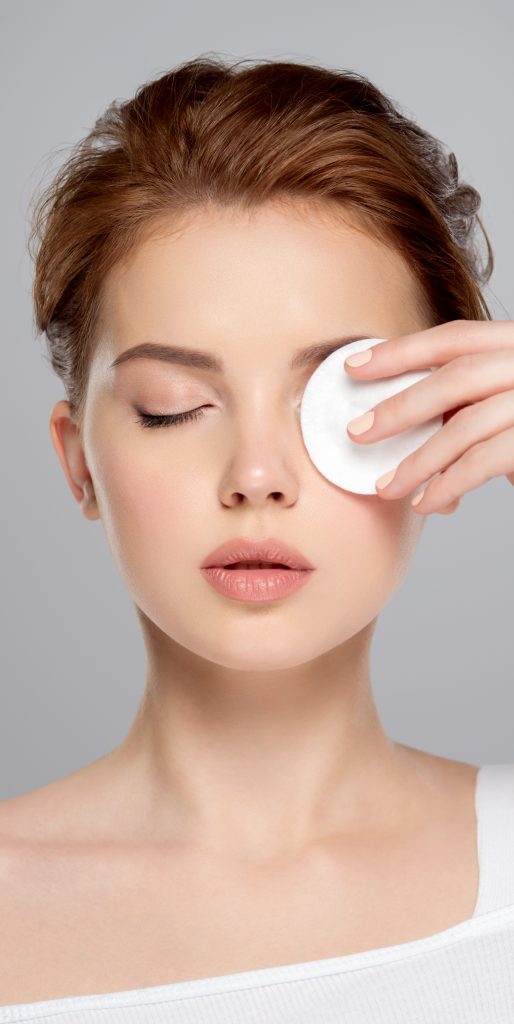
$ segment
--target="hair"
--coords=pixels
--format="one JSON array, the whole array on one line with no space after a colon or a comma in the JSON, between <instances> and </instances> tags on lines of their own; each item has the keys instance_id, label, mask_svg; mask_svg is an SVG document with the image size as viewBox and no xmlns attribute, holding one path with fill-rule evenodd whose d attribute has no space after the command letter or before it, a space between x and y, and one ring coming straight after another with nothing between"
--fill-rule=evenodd
<instances>
[{"instance_id":1,"label":"hair","mask_svg":"<svg viewBox=\"0 0 514 1024\"><path fill-rule=\"evenodd\" d=\"M91 131L71 149L69 157L34 204L28 250L35 263L33 299L36 332L46 334L51 366L63 383L73 419L82 427L89 368L101 327L102 286L111 267L128 258L136 246L162 224L209 206L255 209L270 200L316 203L321 210L349 217L373 237L395 248L404 258L420 286L425 312L433 325L455 319L493 319L479 288L489 280L493 267L493 251L478 214L482 197L475 188L459 179L457 158L437 139L404 115L396 104L360 73L291 62L264 60L243 68L244 60L227 63L217 55L195 58L142 85L129 101L114 100L96 121ZM487 242L487 266L481 268L475 237L477 222Z\"/></svg>"}]
</instances>

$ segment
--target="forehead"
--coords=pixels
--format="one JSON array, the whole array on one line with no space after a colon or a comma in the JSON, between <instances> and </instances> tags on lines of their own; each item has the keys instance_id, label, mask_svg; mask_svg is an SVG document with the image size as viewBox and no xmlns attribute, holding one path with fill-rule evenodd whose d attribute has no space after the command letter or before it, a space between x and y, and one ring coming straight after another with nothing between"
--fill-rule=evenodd
<instances>
[{"instance_id":1,"label":"forehead","mask_svg":"<svg viewBox=\"0 0 514 1024\"><path fill-rule=\"evenodd\" d=\"M401 322L420 315L422 296L417 281L397 249L371 236L347 214L344 219L316 205L272 203L249 211L236 208L209 208L190 212L178 221L162 220L108 276L103 288L103 312L115 340L116 351L149 337L177 335L175 340L190 344L217 343L233 336L262 340L263 334L282 341L289 335L295 340L333 334L344 329L347 333L367 333L400 317ZM411 329L409 323L397 332Z\"/></svg>"}]
</instances>

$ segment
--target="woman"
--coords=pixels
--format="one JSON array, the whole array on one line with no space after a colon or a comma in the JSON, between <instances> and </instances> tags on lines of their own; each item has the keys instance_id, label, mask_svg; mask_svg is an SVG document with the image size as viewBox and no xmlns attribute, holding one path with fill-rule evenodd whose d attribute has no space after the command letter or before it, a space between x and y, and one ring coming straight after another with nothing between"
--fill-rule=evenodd
<instances>
[{"instance_id":1,"label":"woman","mask_svg":"<svg viewBox=\"0 0 514 1024\"><path fill-rule=\"evenodd\" d=\"M504 1022L514 1010L514 764L477 767L405 746L386 736L371 693L370 647L378 616L404 578L428 514L454 512L462 495L499 473L514 482L514 323L492 321L480 289L492 270L492 250L482 272L472 242L480 196L458 178L457 162L363 76L267 60L246 69L199 58L143 86L129 102L113 103L72 155L36 207L32 237L39 239L34 287L37 326L48 338L51 361L67 392L51 411L49 431L68 484L86 519L101 520L122 578L135 604L149 660L144 694L128 734L115 749L78 772L2 804L2 963L0 1020L91 1021L453 1021ZM424 381L376 406L374 428L354 441L365 445L443 413L444 426L400 465L393 484L369 497L335 487L314 469L302 443L298 409L307 380L327 353L354 337L386 338L368 363L346 371L362 379L436 366ZM412 505L413 490L435 475L420 503Z\"/></svg>"}]
</instances>

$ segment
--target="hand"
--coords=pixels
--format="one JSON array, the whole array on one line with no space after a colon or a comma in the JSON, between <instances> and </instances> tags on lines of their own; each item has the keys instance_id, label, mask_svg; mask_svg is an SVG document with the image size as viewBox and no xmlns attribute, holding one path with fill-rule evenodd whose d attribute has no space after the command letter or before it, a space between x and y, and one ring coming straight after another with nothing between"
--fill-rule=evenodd
<instances>
[{"instance_id":1,"label":"hand","mask_svg":"<svg viewBox=\"0 0 514 1024\"><path fill-rule=\"evenodd\" d=\"M348 426L349 436L359 444L378 441L442 414L444 424L425 443L400 462L390 483L378 492L383 499L403 497L435 474L440 473L414 501L421 497L415 509L423 514L434 512L446 514L456 510L463 495L498 475L505 474L510 484L514 485L514 321L487 321L453 320L422 331L389 339L371 348L372 359L363 366L352 368L345 362L345 370L357 379L367 380L393 376L406 371L436 367L428 376L376 405L373 410L374 420L370 429L355 437Z\"/></svg>"}]
</instances>

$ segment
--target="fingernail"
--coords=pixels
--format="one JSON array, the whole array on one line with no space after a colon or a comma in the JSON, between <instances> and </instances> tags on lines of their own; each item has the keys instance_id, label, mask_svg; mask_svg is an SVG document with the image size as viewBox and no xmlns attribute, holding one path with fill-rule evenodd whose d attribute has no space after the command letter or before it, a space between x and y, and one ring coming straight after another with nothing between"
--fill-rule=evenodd
<instances>
[{"instance_id":1,"label":"fingernail","mask_svg":"<svg viewBox=\"0 0 514 1024\"><path fill-rule=\"evenodd\" d=\"M371 359L372 355L372 349L367 349L367 350L357 353L347 358L345 361L349 366L356 367L362 365L366 363Z\"/></svg>"},{"instance_id":2,"label":"fingernail","mask_svg":"<svg viewBox=\"0 0 514 1024\"><path fill-rule=\"evenodd\" d=\"M387 486L391 482L394 477L396 473L396 469L388 472L376 480L375 484L376 488L380 488L381 489Z\"/></svg>"},{"instance_id":3,"label":"fingernail","mask_svg":"<svg viewBox=\"0 0 514 1024\"><path fill-rule=\"evenodd\" d=\"M374 418L374 411L372 410L348 423L348 429L354 434L360 434L366 431L372 426Z\"/></svg>"},{"instance_id":4,"label":"fingernail","mask_svg":"<svg viewBox=\"0 0 514 1024\"><path fill-rule=\"evenodd\" d=\"M417 495L415 497L411 502L411 506L416 506L422 499L424 495L426 488Z\"/></svg>"}]
</instances>

